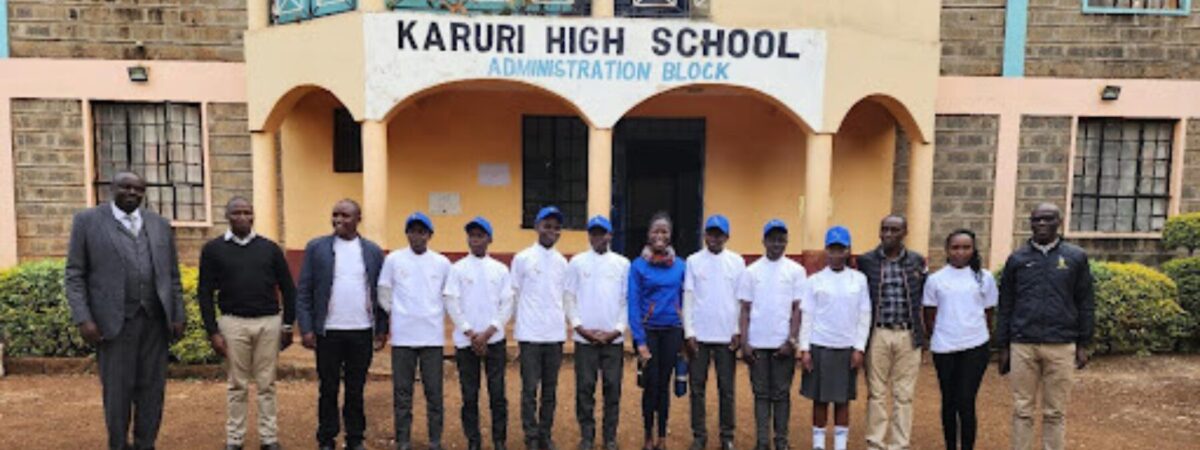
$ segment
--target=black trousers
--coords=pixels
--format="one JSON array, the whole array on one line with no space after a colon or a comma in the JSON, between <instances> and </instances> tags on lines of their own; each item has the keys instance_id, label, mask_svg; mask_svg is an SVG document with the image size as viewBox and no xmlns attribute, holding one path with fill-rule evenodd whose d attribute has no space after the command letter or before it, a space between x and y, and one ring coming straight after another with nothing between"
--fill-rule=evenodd
<instances>
[{"instance_id":1,"label":"black trousers","mask_svg":"<svg viewBox=\"0 0 1200 450\"><path fill-rule=\"evenodd\" d=\"M727 344L718 344L700 343L696 356L689 362L691 416L694 439L704 443L707 439L706 416L706 387L710 364L714 369L717 381L719 405L720 436L722 441L733 441L736 417L734 388L735 384L736 356Z\"/></svg>"},{"instance_id":2,"label":"black trousers","mask_svg":"<svg viewBox=\"0 0 1200 450\"><path fill-rule=\"evenodd\" d=\"M316 438L319 444L332 445L340 430L338 399L341 385L345 384L344 404L341 410L341 421L345 423L346 442L350 444L363 442L366 425L363 402L364 387L373 354L373 335L370 329L364 330L328 330L324 336L317 335L316 357L319 382L318 418L319 423Z\"/></svg>"},{"instance_id":3,"label":"black trousers","mask_svg":"<svg viewBox=\"0 0 1200 450\"><path fill-rule=\"evenodd\" d=\"M595 441L595 393L598 377L603 380L603 438L605 443L616 442L620 412L619 407L623 367L623 344L598 345L590 344L583 344L576 342L575 347L574 364L575 362L577 408L576 413L580 428L581 441L590 443Z\"/></svg>"},{"instance_id":4,"label":"black trousers","mask_svg":"<svg viewBox=\"0 0 1200 450\"><path fill-rule=\"evenodd\" d=\"M790 391L794 375L796 363L793 356L775 357L777 350L770 349L766 350L756 349L754 352L755 360L750 369L751 381L755 404L754 408L756 423L756 449L769 449L770 433L773 424L774 432L774 445L776 449L788 449L788 426L790 415Z\"/></svg>"},{"instance_id":5,"label":"black trousers","mask_svg":"<svg viewBox=\"0 0 1200 450\"><path fill-rule=\"evenodd\" d=\"M468 443L477 445L481 443L481 437L479 413L479 403L481 379L481 365L486 371L486 380L492 424L492 439L494 443L505 443L507 439L508 404L505 392L505 367L507 360L506 342L502 341L488 345L486 354L482 357L475 354L469 347L456 349L455 360L459 372L462 397L461 421Z\"/></svg>"},{"instance_id":6,"label":"black trousers","mask_svg":"<svg viewBox=\"0 0 1200 450\"><path fill-rule=\"evenodd\" d=\"M563 343L541 343L519 342L520 371L522 380L521 399L521 419L526 442L546 443L550 441L552 432L556 406L556 393L559 373L563 356ZM538 396L540 387L540 405Z\"/></svg>"},{"instance_id":7,"label":"black trousers","mask_svg":"<svg viewBox=\"0 0 1200 450\"><path fill-rule=\"evenodd\" d=\"M646 329L646 342L651 354L651 358L643 369L644 382L642 400L643 421L645 438L649 440L654 434L654 425L658 425L657 436L666 438L669 415L669 404L675 369L683 343L683 330L679 328Z\"/></svg>"},{"instance_id":8,"label":"black trousers","mask_svg":"<svg viewBox=\"0 0 1200 450\"><path fill-rule=\"evenodd\" d=\"M165 390L169 338L163 314L148 314L144 308L139 308L133 317L125 320L119 335L112 339L103 341L96 347L109 449L120 450L128 448L127 437L129 433L131 414L133 418L133 449L154 449L161 422Z\"/></svg>"},{"instance_id":9,"label":"black trousers","mask_svg":"<svg viewBox=\"0 0 1200 450\"><path fill-rule=\"evenodd\" d=\"M957 448L961 436L961 449L970 450L974 448L977 426L975 406L977 394L988 365L990 354L986 343L977 347L953 353L934 353L933 358L942 397L941 416L946 449L952 450Z\"/></svg>"},{"instance_id":10,"label":"black trousers","mask_svg":"<svg viewBox=\"0 0 1200 450\"><path fill-rule=\"evenodd\" d=\"M440 443L443 429L443 348L439 347L392 347L392 368L395 441L399 444L411 444L412 415L414 387L417 369L421 370L421 383L425 394L429 443Z\"/></svg>"}]
</instances>

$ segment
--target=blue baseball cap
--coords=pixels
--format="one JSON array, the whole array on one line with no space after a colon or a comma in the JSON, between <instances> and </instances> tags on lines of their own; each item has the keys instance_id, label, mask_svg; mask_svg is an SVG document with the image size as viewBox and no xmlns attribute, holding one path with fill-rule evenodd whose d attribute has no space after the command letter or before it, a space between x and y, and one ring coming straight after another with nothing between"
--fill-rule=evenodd
<instances>
[{"instance_id":1,"label":"blue baseball cap","mask_svg":"<svg viewBox=\"0 0 1200 450\"><path fill-rule=\"evenodd\" d=\"M535 223L540 222L549 217L555 217L561 222L565 221L563 213L555 206L546 206L541 209L536 216Z\"/></svg>"},{"instance_id":2,"label":"blue baseball cap","mask_svg":"<svg viewBox=\"0 0 1200 450\"><path fill-rule=\"evenodd\" d=\"M843 226L838 225L832 227L827 231L825 239L825 246L828 247L832 245L841 245L847 248L851 246L851 235L848 229Z\"/></svg>"},{"instance_id":3,"label":"blue baseball cap","mask_svg":"<svg viewBox=\"0 0 1200 450\"><path fill-rule=\"evenodd\" d=\"M471 227L478 227L485 231L489 236L493 236L493 228L488 220L481 216L477 216L465 225L464 228L465 231L469 231Z\"/></svg>"},{"instance_id":4,"label":"blue baseball cap","mask_svg":"<svg viewBox=\"0 0 1200 450\"><path fill-rule=\"evenodd\" d=\"M416 223L420 223L424 225L432 233L434 229L431 219L423 213L418 211L413 213L406 219L405 226L406 232L412 224Z\"/></svg>"},{"instance_id":5,"label":"blue baseball cap","mask_svg":"<svg viewBox=\"0 0 1200 450\"><path fill-rule=\"evenodd\" d=\"M772 219L764 225L763 232L764 237L772 231L777 229L785 232L789 232L786 223L781 220L777 219Z\"/></svg>"},{"instance_id":6,"label":"blue baseball cap","mask_svg":"<svg viewBox=\"0 0 1200 450\"><path fill-rule=\"evenodd\" d=\"M726 235L730 235L730 226L729 221L724 215L717 214L709 217L706 221L704 229L705 231L716 228Z\"/></svg>"},{"instance_id":7,"label":"blue baseball cap","mask_svg":"<svg viewBox=\"0 0 1200 450\"><path fill-rule=\"evenodd\" d=\"M612 232L612 227L611 223L608 219L601 215L597 215L588 220L587 226L587 230L591 230L593 228L602 228L605 232L610 233Z\"/></svg>"}]
</instances>

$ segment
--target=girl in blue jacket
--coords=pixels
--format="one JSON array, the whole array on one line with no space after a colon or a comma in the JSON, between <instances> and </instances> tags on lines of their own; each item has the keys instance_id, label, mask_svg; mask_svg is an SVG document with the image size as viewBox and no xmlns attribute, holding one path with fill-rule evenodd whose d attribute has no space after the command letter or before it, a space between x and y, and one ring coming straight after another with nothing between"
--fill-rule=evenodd
<instances>
[{"instance_id":1,"label":"girl in blue jacket","mask_svg":"<svg viewBox=\"0 0 1200 450\"><path fill-rule=\"evenodd\" d=\"M667 429L671 380L683 343L681 315L685 261L676 255L671 245L672 221L664 211L652 216L646 245L641 256L632 263L629 275L628 299L629 321L640 364L643 368L643 413L645 440L644 450L664 449ZM655 422L658 426L656 439L654 432Z\"/></svg>"}]
</instances>

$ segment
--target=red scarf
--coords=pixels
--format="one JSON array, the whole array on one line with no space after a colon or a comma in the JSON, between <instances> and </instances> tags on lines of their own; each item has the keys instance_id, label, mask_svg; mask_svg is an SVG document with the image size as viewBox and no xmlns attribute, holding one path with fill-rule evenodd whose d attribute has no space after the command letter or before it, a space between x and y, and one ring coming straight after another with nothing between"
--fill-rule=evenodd
<instances>
[{"instance_id":1,"label":"red scarf","mask_svg":"<svg viewBox=\"0 0 1200 450\"><path fill-rule=\"evenodd\" d=\"M667 247L665 252L660 254L654 252L649 245L644 247L641 257L654 266L670 267L674 264L676 255L673 247L669 246Z\"/></svg>"}]
</instances>

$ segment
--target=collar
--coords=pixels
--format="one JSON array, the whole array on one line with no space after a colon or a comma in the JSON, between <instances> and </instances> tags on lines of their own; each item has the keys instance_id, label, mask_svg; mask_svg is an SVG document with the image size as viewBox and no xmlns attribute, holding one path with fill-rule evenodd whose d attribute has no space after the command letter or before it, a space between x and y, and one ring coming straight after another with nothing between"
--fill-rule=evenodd
<instances>
[{"instance_id":1,"label":"collar","mask_svg":"<svg viewBox=\"0 0 1200 450\"><path fill-rule=\"evenodd\" d=\"M1056 237L1054 241L1049 244L1044 246L1039 244L1031 238L1029 242L1032 247L1040 252L1045 255L1056 248L1061 242L1061 237Z\"/></svg>"},{"instance_id":2,"label":"collar","mask_svg":"<svg viewBox=\"0 0 1200 450\"><path fill-rule=\"evenodd\" d=\"M231 241L240 246L244 247L250 244L257 236L256 232L252 230L249 233L245 238L240 238L230 230L227 230L223 236L224 240L228 242Z\"/></svg>"},{"instance_id":3,"label":"collar","mask_svg":"<svg viewBox=\"0 0 1200 450\"><path fill-rule=\"evenodd\" d=\"M890 262L894 260L889 258L883 248L881 244L876 250L878 254L883 262ZM901 261L902 260L907 257L907 247L902 247L900 252L897 257L894 261Z\"/></svg>"},{"instance_id":4,"label":"collar","mask_svg":"<svg viewBox=\"0 0 1200 450\"><path fill-rule=\"evenodd\" d=\"M557 254L557 250L553 247L548 248L543 246L539 243L535 242L533 246L536 250L535 250L538 254L542 255L551 254Z\"/></svg>"},{"instance_id":5,"label":"collar","mask_svg":"<svg viewBox=\"0 0 1200 450\"><path fill-rule=\"evenodd\" d=\"M140 223L141 221L140 207L136 209L131 213L127 213L122 210L115 205L115 202L110 202L111 209L114 216L118 221L121 221L127 216L131 217Z\"/></svg>"}]
</instances>

